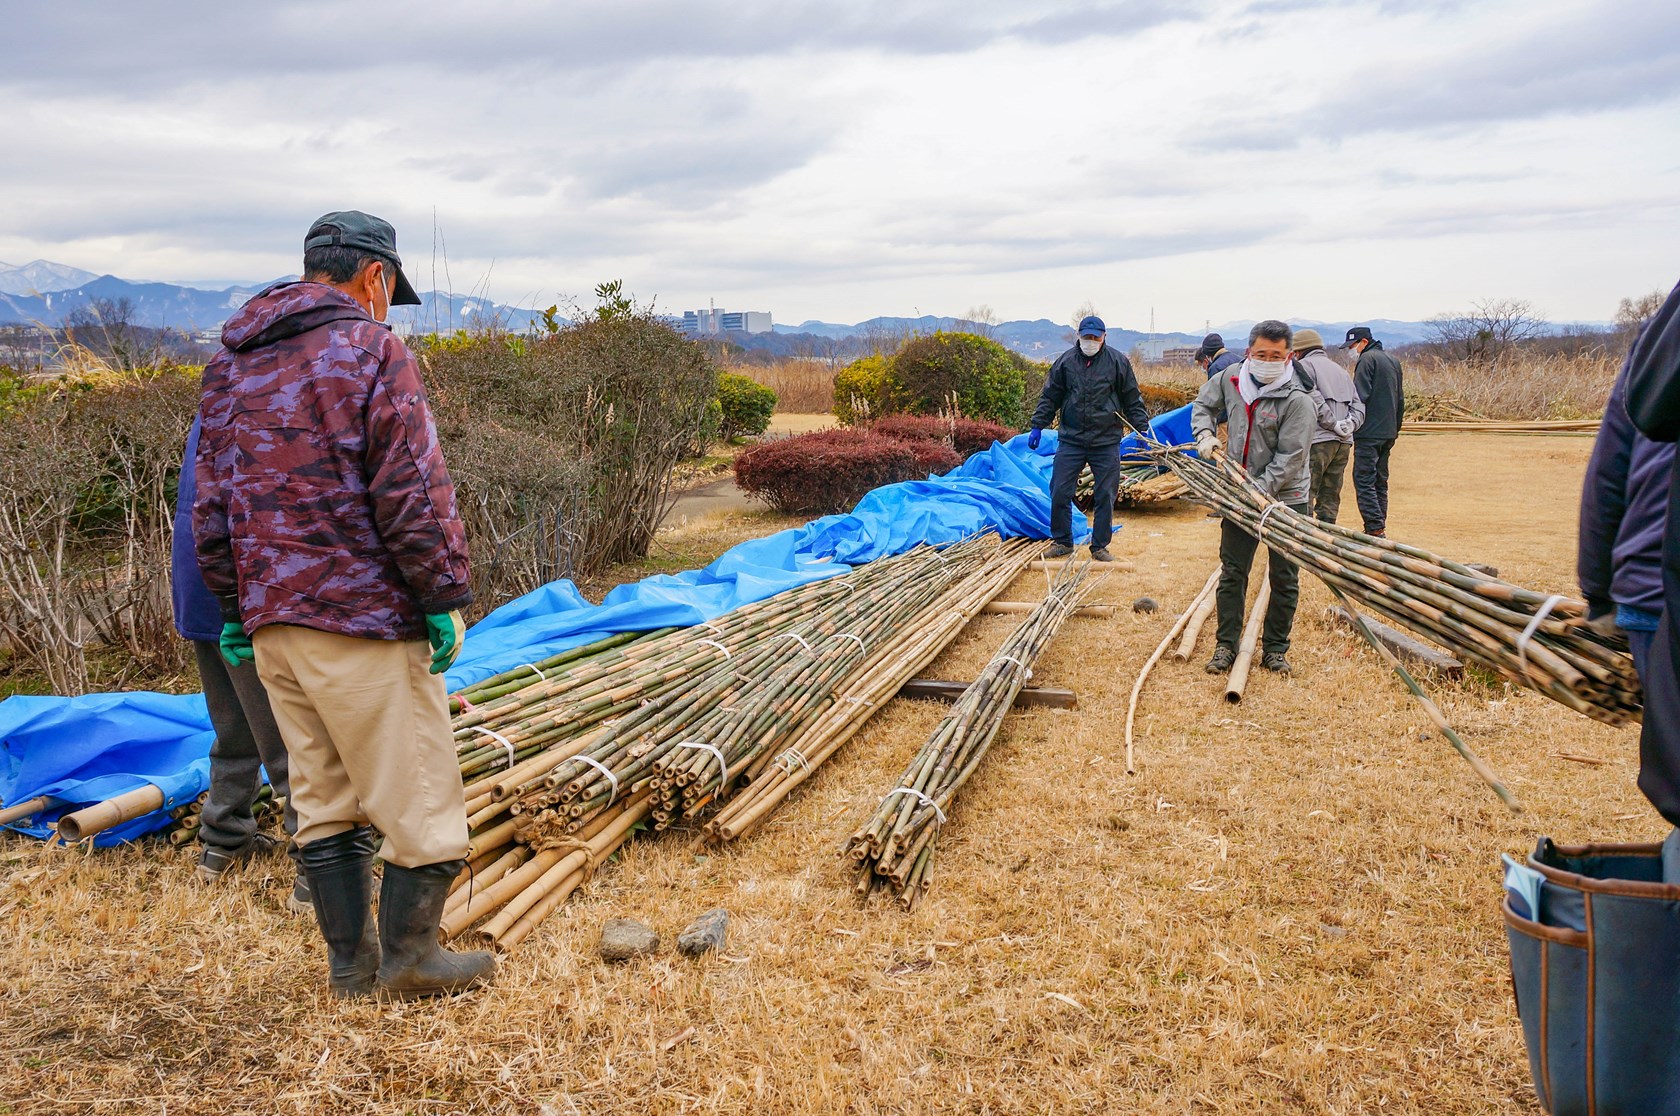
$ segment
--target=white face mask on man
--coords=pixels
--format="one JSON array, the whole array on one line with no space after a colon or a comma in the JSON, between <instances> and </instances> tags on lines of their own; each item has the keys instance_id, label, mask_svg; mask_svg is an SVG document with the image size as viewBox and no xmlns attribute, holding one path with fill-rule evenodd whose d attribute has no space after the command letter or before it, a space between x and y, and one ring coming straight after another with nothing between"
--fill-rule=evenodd
<instances>
[{"instance_id":1,"label":"white face mask on man","mask_svg":"<svg viewBox=\"0 0 1680 1116\"><path fill-rule=\"evenodd\" d=\"M1087 357L1094 357L1100 350L1103 344L1102 338L1088 338L1082 337L1079 341L1079 346L1081 353Z\"/></svg>"},{"instance_id":2,"label":"white face mask on man","mask_svg":"<svg viewBox=\"0 0 1680 1116\"><path fill-rule=\"evenodd\" d=\"M1246 364L1249 374L1259 383L1268 385L1276 381L1288 368L1288 360L1264 361L1249 358Z\"/></svg>"}]
</instances>

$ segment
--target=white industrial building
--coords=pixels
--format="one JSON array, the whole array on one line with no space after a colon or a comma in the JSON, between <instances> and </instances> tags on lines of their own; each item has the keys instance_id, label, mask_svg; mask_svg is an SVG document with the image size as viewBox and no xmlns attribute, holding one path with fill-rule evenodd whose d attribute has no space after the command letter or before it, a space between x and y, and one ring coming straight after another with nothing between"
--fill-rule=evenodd
<instances>
[{"instance_id":1,"label":"white industrial building","mask_svg":"<svg viewBox=\"0 0 1680 1116\"><path fill-rule=\"evenodd\" d=\"M691 335L714 335L725 332L768 333L773 331L773 320L770 312L728 311L714 307L705 309L684 311L680 323L680 330Z\"/></svg>"}]
</instances>

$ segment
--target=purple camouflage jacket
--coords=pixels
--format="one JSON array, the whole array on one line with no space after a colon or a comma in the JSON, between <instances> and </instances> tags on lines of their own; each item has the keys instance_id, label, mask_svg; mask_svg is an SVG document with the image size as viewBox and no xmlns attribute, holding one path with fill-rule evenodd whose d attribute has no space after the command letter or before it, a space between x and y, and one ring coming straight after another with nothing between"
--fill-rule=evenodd
<instances>
[{"instance_id":1,"label":"purple camouflage jacket","mask_svg":"<svg viewBox=\"0 0 1680 1116\"><path fill-rule=\"evenodd\" d=\"M204 368L200 417L203 429L195 469L198 491L191 513L198 562L227 619L242 621L247 632L278 622L358 637L409 640L425 638L424 615L462 607L471 601L465 535L416 362L405 344L342 292L320 283L288 282L270 287L250 300L223 326L223 350Z\"/></svg>"}]
</instances>

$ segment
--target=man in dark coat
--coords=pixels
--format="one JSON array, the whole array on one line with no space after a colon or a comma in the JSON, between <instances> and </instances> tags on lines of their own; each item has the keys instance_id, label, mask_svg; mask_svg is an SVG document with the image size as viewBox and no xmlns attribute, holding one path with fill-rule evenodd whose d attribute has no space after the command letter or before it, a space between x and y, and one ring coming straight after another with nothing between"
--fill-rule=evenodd
<instances>
[{"instance_id":1,"label":"man in dark coat","mask_svg":"<svg viewBox=\"0 0 1680 1116\"><path fill-rule=\"evenodd\" d=\"M1113 561L1108 548L1119 481L1119 446L1128 425L1134 430L1147 433L1149 420L1130 360L1106 345L1106 325L1097 316L1087 316L1079 323L1077 344L1056 360L1049 373L1031 421L1030 448L1037 449L1043 431L1060 415L1060 426L1051 484L1051 527L1053 544L1045 556L1060 557L1072 553L1072 505L1080 474L1087 464L1092 468L1095 489L1090 546L1092 559L1103 562Z\"/></svg>"},{"instance_id":2,"label":"man in dark coat","mask_svg":"<svg viewBox=\"0 0 1680 1116\"><path fill-rule=\"evenodd\" d=\"M1343 347L1358 356L1354 374L1355 389L1364 406L1364 420L1354 435L1353 482L1365 533L1377 537L1385 537L1387 524L1390 455L1402 424L1404 407L1403 376L1400 361L1384 351L1381 342L1374 339L1369 327L1358 326L1348 329Z\"/></svg>"},{"instance_id":3,"label":"man in dark coat","mask_svg":"<svg viewBox=\"0 0 1680 1116\"><path fill-rule=\"evenodd\" d=\"M1654 637L1641 678L1644 691L1639 788L1669 823L1680 828L1680 531L1664 529L1662 549L1663 614ZM1665 444L1680 441L1680 286L1676 287L1640 336L1629 356L1626 383L1627 412L1635 427L1648 438ZM1671 476L1665 524L1680 523L1680 483ZM1668 873L1669 850L1665 848L1665 877Z\"/></svg>"},{"instance_id":4,"label":"man in dark coat","mask_svg":"<svg viewBox=\"0 0 1680 1116\"><path fill-rule=\"evenodd\" d=\"M288 750L300 850L330 961L329 988L335 995L408 998L457 992L487 980L496 967L489 953L452 953L437 944L443 906L470 850L463 792L442 672L455 660L464 634L460 610L471 601L465 535L417 363L405 344L383 323L392 304L420 303L402 270L390 224L352 210L322 216L305 237L302 281L277 283L254 297L223 326L223 350L204 368L193 524L200 567L223 612L221 650L231 665L254 661ZM385 860L376 934L372 925L372 861L376 850Z\"/></svg>"},{"instance_id":5,"label":"man in dark coat","mask_svg":"<svg viewBox=\"0 0 1680 1116\"><path fill-rule=\"evenodd\" d=\"M265 768L274 795L286 800L283 813L284 831L293 837L298 825L290 797L288 757L261 681L253 670L234 670L223 658L218 648L224 621L217 601L205 584L196 558L190 514L196 494L194 463L200 438L200 425L196 418L189 432L178 488L172 544L171 579L173 614L177 632L192 644L215 736L210 753L210 782L198 833L202 846L196 875L208 884L219 881L228 869L273 846L274 839L260 830L252 809ZM300 915L312 911L306 873L299 867L287 910Z\"/></svg>"},{"instance_id":6,"label":"man in dark coat","mask_svg":"<svg viewBox=\"0 0 1680 1116\"><path fill-rule=\"evenodd\" d=\"M1211 379L1233 365L1242 363L1244 358L1242 354L1228 350L1220 333L1209 333L1204 337L1195 361L1203 370L1207 378Z\"/></svg>"}]
</instances>

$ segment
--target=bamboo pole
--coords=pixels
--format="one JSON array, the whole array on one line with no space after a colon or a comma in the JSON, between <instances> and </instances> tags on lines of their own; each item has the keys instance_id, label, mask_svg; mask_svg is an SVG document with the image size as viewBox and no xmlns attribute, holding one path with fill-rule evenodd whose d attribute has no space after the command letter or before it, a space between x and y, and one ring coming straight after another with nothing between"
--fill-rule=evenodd
<instances>
[{"instance_id":1,"label":"bamboo pole","mask_svg":"<svg viewBox=\"0 0 1680 1116\"><path fill-rule=\"evenodd\" d=\"M1193 655L1196 644L1208 618L1213 613L1218 595L1214 593L1206 596L1196 608L1194 614L1185 628L1179 645L1173 652L1174 660L1180 662L1188 661Z\"/></svg>"},{"instance_id":2,"label":"bamboo pole","mask_svg":"<svg viewBox=\"0 0 1680 1116\"><path fill-rule=\"evenodd\" d=\"M1523 813L1523 808L1520 802L1478 755L1459 737L1435 702L1429 698L1420 685L1388 647L1379 639L1345 595L1338 589L1331 587L1331 592L1338 598L1360 632L1384 660L1399 676L1440 731L1484 782L1491 787L1503 803L1514 813Z\"/></svg>"},{"instance_id":3,"label":"bamboo pole","mask_svg":"<svg viewBox=\"0 0 1680 1116\"><path fill-rule=\"evenodd\" d=\"M61 839L74 844L108 829L162 808L164 801L163 792L156 786L148 784L136 789L65 815L58 820L57 829Z\"/></svg>"},{"instance_id":4,"label":"bamboo pole","mask_svg":"<svg viewBox=\"0 0 1680 1116\"><path fill-rule=\"evenodd\" d=\"M1006 601L994 601L981 608L981 614L1028 615L1038 606L1032 602ZM1071 615L1080 617L1111 618L1115 615L1115 605L1081 605L1073 610Z\"/></svg>"},{"instance_id":5,"label":"bamboo pole","mask_svg":"<svg viewBox=\"0 0 1680 1116\"><path fill-rule=\"evenodd\" d=\"M1212 600L1221 571L1216 568L1187 608L1178 618L1149 658L1135 680L1129 700L1125 727L1126 765L1126 774L1135 774L1133 731L1136 709L1143 686L1151 670L1173 640L1185 628L1204 602Z\"/></svg>"},{"instance_id":6,"label":"bamboo pole","mask_svg":"<svg viewBox=\"0 0 1680 1116\"><path fill-rule=\"evenodd\" d=\"M32 816L52 807L58 800L44 796L38 796L0 810L0 825L7 825Z\"/></svg>"},{"instance_id":7,"label":"bamboo pole","mask_svg":"<svg viewBox=\"0 0 1680 1116\"><path fill-rule=\"evenodd\" d=\"M1235 661L1228 677L1224 695L1227 702L1234 704L1241 702L1259 642L1265 615L1269 605L1271 589L1268 571L1263 580L1244 631Z\"/></svg>"}]
</instances>

